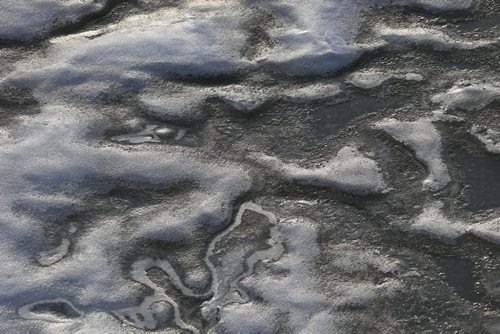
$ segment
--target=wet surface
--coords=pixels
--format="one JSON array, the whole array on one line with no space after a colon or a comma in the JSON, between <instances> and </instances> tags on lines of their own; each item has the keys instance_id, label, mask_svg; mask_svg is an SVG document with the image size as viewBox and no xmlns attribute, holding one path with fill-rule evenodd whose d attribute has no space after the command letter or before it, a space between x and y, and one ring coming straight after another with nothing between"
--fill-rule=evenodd
<instances>
[{"instance_id":1,"label":"wet surface","mask_svg":"<svg viewBox=\"0 0 500 334\"><path fill-rule=\"evenodd\" d=\"M466 186L465 192L467 200L471 209L476 210L495 208L500 206L500 160L494 154L489 157L475 155L463 150L456 152L455 157L457 163L464 174Z\"/></svg>"},{"instance_id":2,"label":"wet surface","mask_svg":"<svg viewBox=\"0 0 500 334\"><path fill-rule=\"evenodd\" d=\"M481 301L481 297L475 290L476 283L473 277L474 264L470 262L453 258L444 258L437 260L446 277L446 281L456 292L460 297L472 302L476 302Z\"/></svg>"},{"instance_id":3,"label":"wet surface","mask_svg":"<svg viewBox=\"0 0 500 334\"><path fill-rule=\"evenodd\" d=\"M484 97L461 93L456 87L483 84L500 87L498 36L500 1L492 0L473 8L455 11L460 2L435 1L432 6L384 6L374 10L368 1L343 2L335 8L336 1L290 2L110 0L103 10L52 31L35 43L4 43L0 48L0 72L13 80L0 80L0 210L0 258L6 265L0 276L0 332L70 332L297 333L486 333L499 314L500 234L494 224L500 205L500 156L490 153L470 137L470 129L477 124L497 129L496 104L469 112L447 108L448 102L434 99L439 93L480 106ZM449 176L438 189L422 187L431 161ZM361 89L348 79L359 73L372 73ZM393 136L373 125L390 119L395 122ZM362 28L344 36L339 32L361 17ZM330 70L350 57L354 59L338 72ZM471 227L483 228L474 235Z\"/></svg>"}]
</instances>

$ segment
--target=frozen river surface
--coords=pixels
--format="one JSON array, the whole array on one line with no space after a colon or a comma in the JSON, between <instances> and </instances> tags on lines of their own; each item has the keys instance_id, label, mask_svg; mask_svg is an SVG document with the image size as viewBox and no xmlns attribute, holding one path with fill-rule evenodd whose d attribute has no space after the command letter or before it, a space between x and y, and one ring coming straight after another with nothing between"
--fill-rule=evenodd
<instances>
[{"instance_id":1,"label":"frozen river surface","mask_svg":"<svg viewBox=\"0 0 500 334\"><path fill-rule=\"evenodd\" d=\"M0 0L0 264L0 333L500 333L500 1L491 0Z\"/></svg>"}]
</instances>

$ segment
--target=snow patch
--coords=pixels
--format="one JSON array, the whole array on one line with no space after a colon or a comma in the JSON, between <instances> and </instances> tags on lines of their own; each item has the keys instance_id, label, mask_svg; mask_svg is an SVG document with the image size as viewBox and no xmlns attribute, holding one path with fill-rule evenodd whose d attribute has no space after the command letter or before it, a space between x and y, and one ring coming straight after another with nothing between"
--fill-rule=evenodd
<instances>
[{"instance_id":1,"label":"snow patch","mask_svg":"<svg viewBox=\"0 0 500 334\"><path fill-rule=\"evenodd\" d=\"M304 184L325 187L330 187L356 194L378 193L388 191L379 167L377 162L365 156L355 148L351 146L346 146L340 150L334 158L321 167L314 169L303 168L293 163L288 164L283 162L277 158L263 154L256 154L252 156L255 161L264 166L279 173L284 177L292 181Z\"/></svg>"},{"instance_id":2,"label":"snow patch","mask_svg":"<svg viewBox=\"0 0 500 334\"><path fill-rule=\"evenodd\" d=\"M384 131L400 142L406 145L414 151L418 159L424 163L429 171L429 176L423 182L423 186L424 190L437 191L446 186L451 180L448 170L441 157L441 136L433 123L433 118L422 118L416 121L410 122L399 121L392 118L387 118L376 123L373 127Z\"/></svg>"}]
</instances>

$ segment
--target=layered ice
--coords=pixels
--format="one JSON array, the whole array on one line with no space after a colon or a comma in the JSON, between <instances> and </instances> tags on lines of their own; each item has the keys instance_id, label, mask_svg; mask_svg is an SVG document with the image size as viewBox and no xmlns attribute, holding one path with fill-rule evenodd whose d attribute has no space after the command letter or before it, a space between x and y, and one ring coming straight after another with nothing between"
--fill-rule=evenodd
<instances>
[{"instance_id":1,"label":"layered ice","mask_svg":"<svg viewBox=\"0 0 500 334\"><path fill-rule=\"evenodd\" d=\"M277 172L287 179L295 182L322 187L329 187L356 194L380 193L388 190L379 167L378 163L374 160L365 156L357 148L350 146L346 146L340 150L334 158L319 168L304 168L292 163L287 164L275 157L262 154L255 154L253 157L257 162Z\"/></svg>"},{"instance_id":2,"label":"layered ice","mask_svg":"<svg viewBox=\"0 0 500 334\"><path fill-rule=\"evenodd\" d=\"M441 136L433 123L433 118L422 118L416 121L411 122L399 121L393 118L387 118L376 123L375 128L385 131L395 139L412 149L415 153L416 157L426 165L429 175L423 182L423 186L424 190L438 191L447 185L451 179L447 167L442 160L441 155Z\"/></svg>"}]
</instances>

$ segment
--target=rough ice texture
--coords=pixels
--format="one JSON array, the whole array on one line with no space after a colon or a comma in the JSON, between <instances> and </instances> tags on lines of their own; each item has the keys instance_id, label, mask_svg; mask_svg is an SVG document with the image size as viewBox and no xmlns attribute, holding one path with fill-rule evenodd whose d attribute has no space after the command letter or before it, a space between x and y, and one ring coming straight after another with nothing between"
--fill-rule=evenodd
<instances>
[{"instance_id":1,"label":"rough ice texture","mask_svg":"<svg viewBox=\"0 0 500 334\"><path fill-rule=\"evenodd\" d=\"M411 226L411 229L443 239L446 241L451 241L462 235L467 231L467 227L460 222L454 222L444 215L442 211L443 206L443 202L435 202L425 207L423 211L413 222Z\"/></svg>"},{"instance_id":2,"label":"rough ice texture","mask_svg":"<svg viewBox=\"0 0 500 334\"><path fill-rule=\"evenodd\" d=\"M226 74L258 67L291 75L323 74L339 70L356 60L362 53L381 45L369 46L357 45L352 42L359 24L361 12L371 1L315 1L305 4L299 0L287 1L283 0L271 3L265 2L250 5L243 1L230 1L223 4L215 1L195 1L185 5L181 10L164 10L148 15L131 17L102 29L52 40L47 56L33 64L23 64L9 79L19 85L38 89L46 93L98 95L108 89L132 89L141 87L153 76L169 77L215 75ZM247 37L240 26L249 11L257 8L272 13L282 23L268 30L273 46L265 48L253 62L242 58L241 51L245 45ZM438 33L417 28L405 30L384 28L380 30L383 38L397 42L433 43L438 47L453 47L466 48L475 46L480 42L454 42ZM62 1L9 1L6 8L22 7L31 20L13 20L24 25L18 31L34 26L23 24L44 16L35 4L52 3L58 8L67 8L63 19L70 19L83 9L77 10L72 8L78 4L78 8L99 7L98 3L71 1L62 5ZM468 4L444 2L432 5L433 9L457 8ZM403 1L398 4L430 7L428 1ZM9 11L0 11L8 18L3 22L12 22ZM378 4L387 4L392 2L379 0ZM45 12L57 16L57 10Z\"/></svg>"},{"instance_id":3,"label":"rough ice texture","mask_svg":"<svg viewBox=\"0 0 500 334\"><path fill-rule=\"evenodd\" d=\"M101 10L105 4L105 0L24 0L20 1L16 0L2 0L0 3L0 40L7 40L28 41L37 38L47 36L53 29L77 22L84 16Z\"/></svg>"},{"instance_id":4,"label":"rough ice texture","mask_svg":"<svg viewBox=\"0 0 500 334\"><path fill-rule=\"evenodd\" d=\"M470 227L469 231L476 236L483 239L495 244L500 245L500 218L495 218L497 219L492 219L488 221L476 224Z\"/></svg>"},{"instance_id":5,"label":"rough ice texture","mask_svg":"<svg viewBox=\"0 0 500 334\"><path fill-rule=\"evenodd\" d=\"M467 223L458 219L447 217L443 212L443 208L444 204L439 200L428 205L423 209L422 213L411 221L410 229L422 233L441 239L446 242L451 242L465 234L469 233L479 238L495 244L500 244L500 218L495 218L476 223Z\"/></svg>"},{"instance_id":6,"label":"rough ice texture","mask_svg":"<svg viewBox=\"0 0 500 334\"><path fill-rule=\"evenodd\" d=\"M413 122L409 122L399 121L393 118L389 118L380 121L375 124L375 128L380 129L386 132L398 141L406 145L414 151L418 159L424 163L428 169L429 175L423 182L423 186L424 190L438 191L447 185L451 179L448 170L441 157L441 136L430 118L422 118Z\"/></svg>"},{"instance_id":7,"label":"rough ice texture","mask_svg":"<svg viewBox=\"0 0 500 334\"><path fill-rule=\"evenodd\" d=\"M257 154L252 157L259 163L279 173L284 177L288 179L299 183L323 187L332 187L340 190L357 194L364 194L388 191L377 162L365 156L355 148L350 146L346 146L340 150L334 158L321 167L313 169L303 168L295 164L288 164L283 162L277 158L262 154Z\"/></svg>"},{"instance_id":8,"label":"rough ice texture","mask_svg":"<svg viewBox=\"0 0 500 334\"><path fill-rule=\"evenodd\" d=\"M423 45L427 45L438 51L444 51L456 49L476 49L476 48L492 46L498 44L498 40L479 40L475 41L457 40L437 30L418 27L406 28L392 28L385 26L378 26L377 31L381 38L388 43L396 46L405 44L422 46Z\"/></svg>"},{"instance_id":9,"label":"rough ice texture","mask_svg":"<svg viewBox=\"0 0 500 334\"><path fill-rule=\"evenodd\" d=\"M166 77L215 75L233 73L245 66L246 62L240 58L240 50L244 45L245 37L238 27L238 21L230 7L222 5L217 6L213 5L210 11L194 6L186 13L181 15L174 11L162 11L150 15L129 18L114 26L94 32L90 40L88 34L65 37L53 40L46 59L41 60L39 65L28 64L20 65L20 69L6 81L16 86L33 88L41 94L49 94L61 98L68 94L72 96L79 93L86 96L98 95L111 89L127 90L141 88L152 77L157 76Z\"/></svg>"},{"instance_id":10,"label":"rough ice texture","mask_svg":"<svg viewBox=\"0 0 500 334\"><path fill-rule=\"evenodd\" d=\"M500 99L500 87L492 84L476 83L472 83L465 81L461 82L458 82L446 92L437 94L432 97L432 102L441 104L444 109L460 109L468 111L473 111L482 109L494 101Z\"/></svg>"},{"instance_id":11,"label":"rough ice texture","mask_svg":"<svg viewBox=\"0 0 500 334\"><path fill-rule=\"evenodd\" d=\"M315 260L322 255L317 243L317 228L315 223L302 218L284 220L279 223L279 232L286 251L278 261L263 263L264 270L258 270L251 276L241 281L240 285L252 295L265 302L249 302L242 305L230 304L220 310L220 321L214 329L214 333L221 332L231 332L253 333L274 332L277 324L285 325L290 333L328 333L343 332L349 328L349 324L338 309L348 307L364 307L377 298L389 295L402 288L401 283L396 279L389 279L379 284L367 281L349 282L333 277L328 280L328 289L334 289L328 296L324 293L326 286L315 275ZM351 245L336 245L331 251L331 259L338 271L347 270L354 274L363 273L367 271L396 274L399 267L398 262L363 249L358 249ZM286 276L272 276L267 272L287 272Z\"/></svg>"},{"instance_id":12,"label":"rough ice texture","mask_svg":"<svg viewBox=\"0 0 500 334\"><path fill-rule=\"evenodd\" d=\"M203 112L201 107L206 100L210 98L220 99L233 108L242 112L250 112L254 111L268 102L275 100L280 100L291 101L301 103L335 96L341 93L340 85L336 83L324 84L313 84L299 85L295 84L283 86L278 85L265 87L259 86L259 82L252 85L245 85L239 84L211 87L183 87L179 85L169 85L166 89L168 93L162 92L161 96L158 91L145 91L140 97L140 102L147 112L157 117L167 120L192 120L203 116Z\"/></svg>"},{"instance_id":13,"label":"rough ice texture","mask_svg":"<svg viewBox=\"0 0 500 334\"><path fill-rule=\"evenodd\" d=\"M198 161L195 152L188 150L172 150L167 147L154 151L124 150L115 146L98 146L84 140L88 134L86 129L96 122L106 123L98 114L90 114L73 107L49 105L44 107L39 115L26 117L21 124L2 134L2 145L0 149L0 206L2 213L0 220L3 232L0 238L0 259L5 264L0 276L0 287L3 292L0 298L0 306L18 307L43 300L65 296L87 313L104 308L111 311L133 302L139 295L140 290L122 275L121 262L138 241L142 244L145 240L178 241L188 239L196 229L216 230L226 225L232 212L232 203L240 194L248 189L250 180L243 169L226 164L212 165ZM68 242L63 240L59 247L46 247L46 229L83 210L93 210L85 205L86 198L126 186L133 192L137 185L151 189L170 187L180 182L194 182L196 187L167 203L153 204L124 211L110 208L110 215L92 217L74 239L71 235L73 226L70 221L61 227L71 243L71 257L66 256ZM42 267L36 264L35 257L43 264L50 267Z\"/></svg>"},{"instance_id":14,"label":"rough ice texture","mask_svg":"<svg viewBox=\"0 0 500 334\"><path fill-rule=\"evenodd\" d=\"M371 70L367 70L353 73L347 78L347 82L355 86L365 89L369 89L377 87L381 85L387 81L391 79L405 80L410 81L421 81L425 78L420 74L414 73L393 73L386 71L382 71L374 69L369 69Z\"/></svg>"},{"instance_id":15,"label":"rough ice texture","mask_svg":"<svg viewBox=\"0 0 500 334\"><path fill-rule=\"evenodd\" d=\"M500 154L500 131L489 129L482 129L475 125L471 128L470 132L477 138L485 145L486 150L492 153Z\"/></svg>"}]
</instances>

